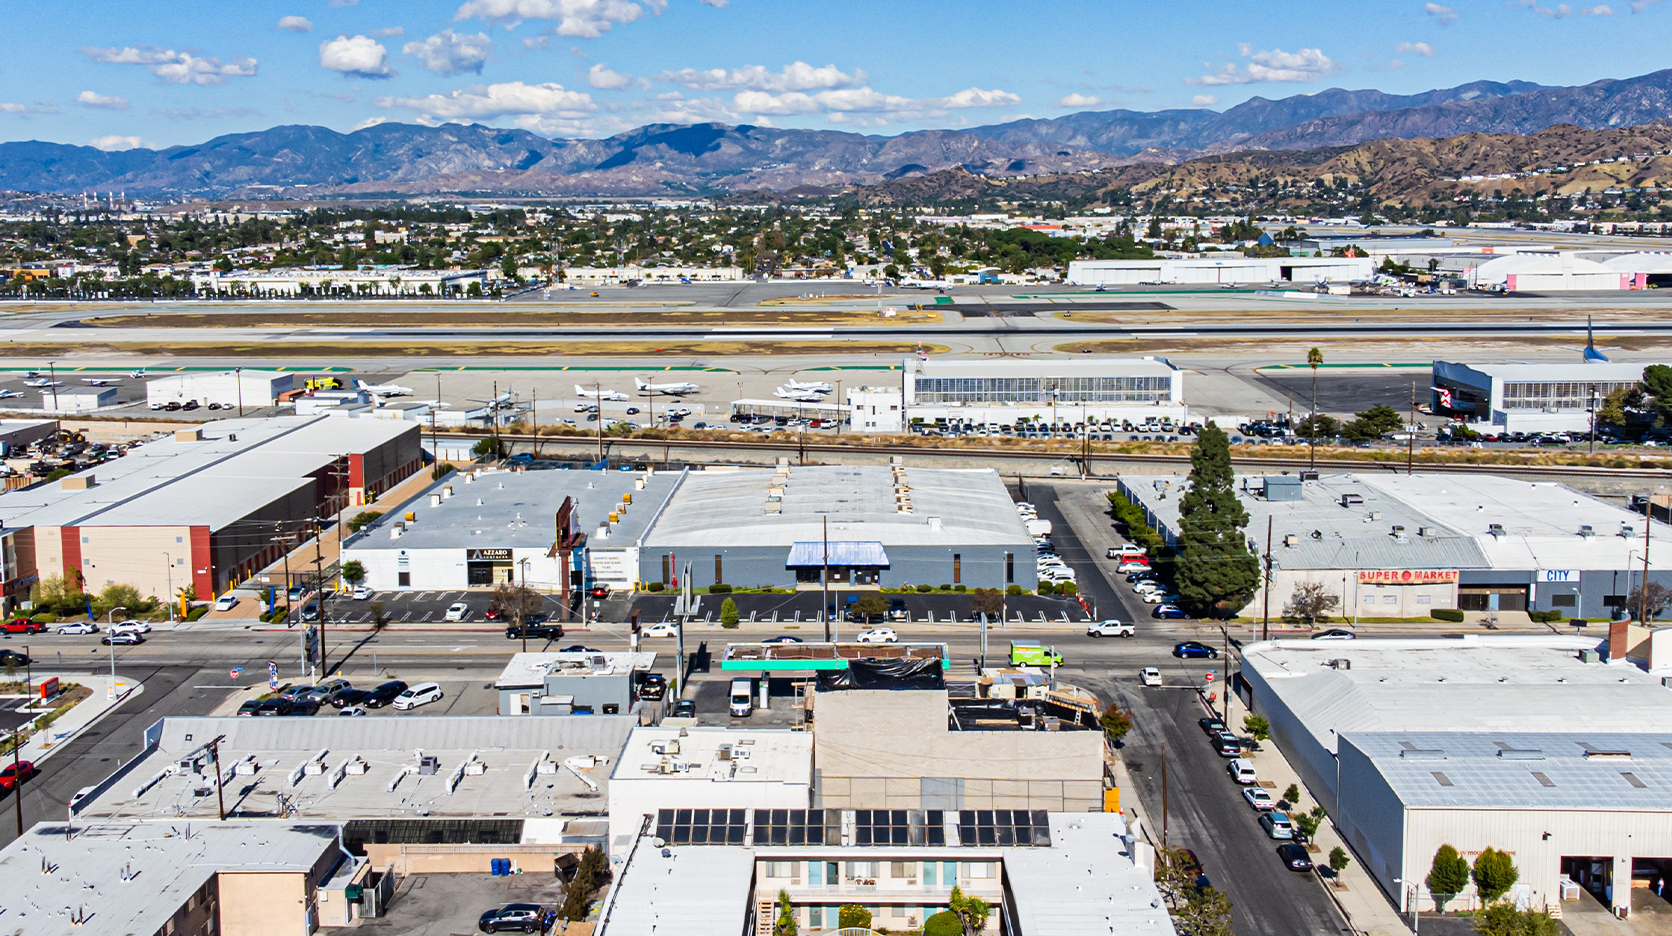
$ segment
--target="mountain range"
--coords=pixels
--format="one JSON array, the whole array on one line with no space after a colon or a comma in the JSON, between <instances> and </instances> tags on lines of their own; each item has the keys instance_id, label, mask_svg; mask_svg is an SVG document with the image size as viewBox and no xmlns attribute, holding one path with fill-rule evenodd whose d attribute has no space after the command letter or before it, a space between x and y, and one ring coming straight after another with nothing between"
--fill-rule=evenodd
<instances>
[{"instance_id":1,"label":"mountain range","mask_svg":"<svg viewBox=\"0 0 1672 936\"><path fill-rule=\"evenodd\" d=\"M843 132L713 124L644 126L606 139L548 139L526 131L454 124L435 127L390 122L347 133L297 124L222 136L196 145L108 152L89 147L33 141L0 143L0 189L65 193L120 189L131 194L270 198L447 193L558 195L668 195L759 190L834 190L958 168L984 176L1054 175L1130 165L1176 164L1206 156L1249 150L1306 150L1362 144L1370 140L1439 138L1470 134L1531 134L1562 123L1588 129L1623 128L1672 117L1672 69L1634 78L1607 79L1576 87L1548 87L1526 82L1478 82L1411 95L1337 89L1273 100L1256 97L1226 110L1100 111L957 130L928 130L885 136Z\"/></svg>"}]
</instances>

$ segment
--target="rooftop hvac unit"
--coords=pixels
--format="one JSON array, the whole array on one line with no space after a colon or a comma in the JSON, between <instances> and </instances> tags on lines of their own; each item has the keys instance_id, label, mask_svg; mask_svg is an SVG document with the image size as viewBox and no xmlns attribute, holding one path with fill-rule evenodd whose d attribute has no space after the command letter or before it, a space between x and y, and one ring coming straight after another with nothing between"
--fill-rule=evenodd
<instances>
[{"instance_id":1,"label":"rooftop hvac unit","mask_svg":"<svg viewBox=\"0 0 1672 936\"><path fill-rule=\"evenodd\" d=\"M1362 495L1351 493L1345 493L1341 495L1340 503L1342 507L1346 508L1363 504L1363 500Z\"/></svg>"},{"instance_id":2,"label":"rooftop hvac unit","mask_svg":"<svg viewBox=\"0 0 1672 936\"><path fill-rule=\"evenodd\" d=\"M1327 665L1332 669L1343 670L1351 670L1351 664L1350 659L1344 658L1336 658L1328 661Z\"/></svg>"},{"instance_id":3,"label":"rooftop hvac unit","mask_svg":"<svg viewBox=\"0 0 1672 936\"><path fill-rule=\"evenodd\" d=\"M1299 536L1292 534L1286 534L1283 540L1283 545L1286 547L1293 547L1299 545Z\"/></svg>"},{"instance_id":4,"label":"rooftop hvac unit","mask_svg":"<svg viewBox=\"0 0 1672 936\"><path fill-rule=\"evenodd\" d=\"M1578 536L1589 538L1595 535L1594 527L1588 524L1586 525L1581 525L1578 532Z\"/></svg>"},{"instance_id":5,"label":"rooftop hvac unit","mask_svg":"<svg viewBox=\"0 0 1672 936\"><path fill-rule=\"evenodd\" d=\"M1619 535L1623 538L1633 538L1635 535L1634 525L1622 523L1620 527Z\"/></svg>"},{"instance_id":6,"label":"rooftop hvac unit","mask_svg":"<svg viewBox=\"0 0 1672 936\"><path fill-rule=\"evenodd\" d=\"M440 766L440 761L439 757L432 755L423 755L419 760L418 774L422 775L433 775L439 772Z\"/></svg>"},{"instance_id":7,"label":"rooftop hvac unit","mask_svg":"<svg viewBox=\"0 0 1672 936\"><path fill-rule=\"evenodd\" d=\"M1503 526L1497 523L1491 523L1488 528L1488 534L1497 537L1502 537L1505 533Z\"/></svg>"},{"instance_id":8,"label":"rooftop hvac unit","mask_svg":"<svg viewBox=\"0 0 1672 936\"><path fill-rule=\"evenodd\" d=\"M1380 511L1370 511L1368 515L1368 521L1375 522L1382 520L1382 515Z\"/></svg>"},{"instance_id":9,"label":"rooftop hvac unit","mask_svg":"<svg viewBox=\"0 0 1672 936\"><path fill-rule=\"evenodd\" d=\"M1406 537L1406 528L1402 525L1393 525L1391 528L1391 535L1397 540L1404 540Z\"/></svg>"}]
</instances>

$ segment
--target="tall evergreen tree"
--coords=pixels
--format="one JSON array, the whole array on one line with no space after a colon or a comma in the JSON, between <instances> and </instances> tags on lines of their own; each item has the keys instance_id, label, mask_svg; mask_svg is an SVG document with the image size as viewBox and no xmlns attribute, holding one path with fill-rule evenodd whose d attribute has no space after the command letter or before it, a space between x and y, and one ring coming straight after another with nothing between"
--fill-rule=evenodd
<instances>
[{"instance_id":1,"label":"tall evergreen tree","mask_svg":"<svg viewBox=\"0 0 1672 936\"><path fill-rule=\"evenodd\" d=\"M1235 613L1253 597L1259 581L1258 558L1249 550L1244 529L1250 518L1236 496L1227 435L1211 422L1200 431L1192 450L1189 489L1180 501L1180 533L1177 545L1176 581L1180 596L1200 614Z\"/></svg>"}]
</instances>

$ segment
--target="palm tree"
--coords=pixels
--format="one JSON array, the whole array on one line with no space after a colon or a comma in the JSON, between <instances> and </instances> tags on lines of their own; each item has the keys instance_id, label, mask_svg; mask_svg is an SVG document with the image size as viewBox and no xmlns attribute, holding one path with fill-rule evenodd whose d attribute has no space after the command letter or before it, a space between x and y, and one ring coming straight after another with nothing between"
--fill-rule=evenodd
<instances>
[{"instance_id":1,"label":"palm tree","mask_svg":"<svg viewBox=\"0 0 1672 936\"><path fill-rule=\"evenodd\" d=\"M1314 347L1308 351L1307 361L1312 373L1312 398L1311 413L1309 417L1309 468L1315 468L1315 450L1317 426L1316 420L1317 412L1317 374L1318 368L1323 362L1323 356L1320 348Z\"/></svg>"}]
</instances>

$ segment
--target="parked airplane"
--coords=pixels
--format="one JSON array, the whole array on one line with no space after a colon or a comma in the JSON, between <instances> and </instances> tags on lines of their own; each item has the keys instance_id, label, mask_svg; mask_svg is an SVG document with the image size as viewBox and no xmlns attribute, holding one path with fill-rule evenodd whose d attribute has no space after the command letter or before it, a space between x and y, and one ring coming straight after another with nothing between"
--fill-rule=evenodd
<instances>
[{"instance_id":1,"label":"parked airplane","mask_svg":"<svg viewBox=\"0 0 1672 936\"><path fill-rule=\"evenodd\" d=\"M801 391L808 391L820 394L830 393L833 389L831 383L819 382L811 382L803 383L791 378L786 385L789 389Z\"/></svg>"},{"instance_id":2,"label":"parked airplane","mask_svg":"<svg viewBox=\"0 0 1672 936\"><path fill-rule=\"evenodd\" d=\"M24 395L20 391L8 390L0 390L0 399L20 398Z\"/></svg>"},{"instance_id":3,"label":"parked airplane","mask_svg":"<svg viewBox=\"0 0 1672 936\"><path fill-rule=\"evenodd\" d=\"M146 376L146 371L144 368L140 368L131 372L128 376L132 379L144 379Z\"/></svg>"},{"instance_id":4,"label":"parked airplane","mask_svg":"<svg viewBox=\"0 0 1672 936\"><path fill-rule=\"evenodd\" d=\"M595 399L603 401L625 401L629 399L628 395L622 392L604 389L590 390L584 388L576 384L575 389L578 396L587 399Z\"/></svg>"},{"instance_id":5,"label":"parked airplane","mask_svg":"<svg viewBox=\"0 0 1672 936\"><path fill-rule=\"evenodd\" d=\"M31 388L46 388L63 386L63 383L46 378L37 378L39 379L25 380L24 385Z\"/></svg>"},{"instance_id":6,"label":"parked airplane","mask_svg":"<svg viewBox=\"0 0 1672 936\"><path fill-rule=\"evenodd\" d=\"M82 378L83 381L95 387L108 387L120 384L122 378Z\"/></svg>"},{"instance_id":7,"label":"parked airplane","mask_svg":"<svg viewBox=\"0 0 1672 936\"><path fill-rule=\"evenodd\" d=\"M513 390L508 390L489 399L472 399L471 402L477 402L496 409L513 406L518 393Z\"/></svg>"},{"instance_id":8,"label":"parked airplane","mask_svg":"<svg viewBox=\"0 0 1672 936\"><path fill-rule=\"evenodd\" d=\"M1591 316L1587 316L1587 344L1582 348L1575 348L1569 347L1563 349L1581 352L1584 363L1610 363L1610 359L1594 346L1593 326Z\"/></svg>"},{"instance_id":9,"label":"parked airplane","mask_svg":"<svg viewBox=\"0 0 1672 936\"><path fill-rule=\"evenodd\" d=\"M638 390L644 393L659 393L671 395L683 395L696 392L700 389L698 384L687 382L648 383L639 378L635 378L635 384Z\"/></svg>"},{"instance_id":10,"label":"parked airplane","mask_svg":"<svg viewBox=\"0 0 1672 936\"><path fill-rule=\"evenodd\" d=\"M378 396L409 396L413 394L413 389L394 384L369 384L362 380L356 380L356 388L367 393Z\"/></svg>"},{"instance_id":11,"label":"parked airplane","mask_svg":"<svg viewBox=\"0 0 1672 936\"><path fill-rule=\"evenodd\" d=\"M778 398L797 402L814 403L822 401L822 396L817 392L806 390L799 390L783 387L779 387L773 393Z\"/></svg>"}]
</instances>

